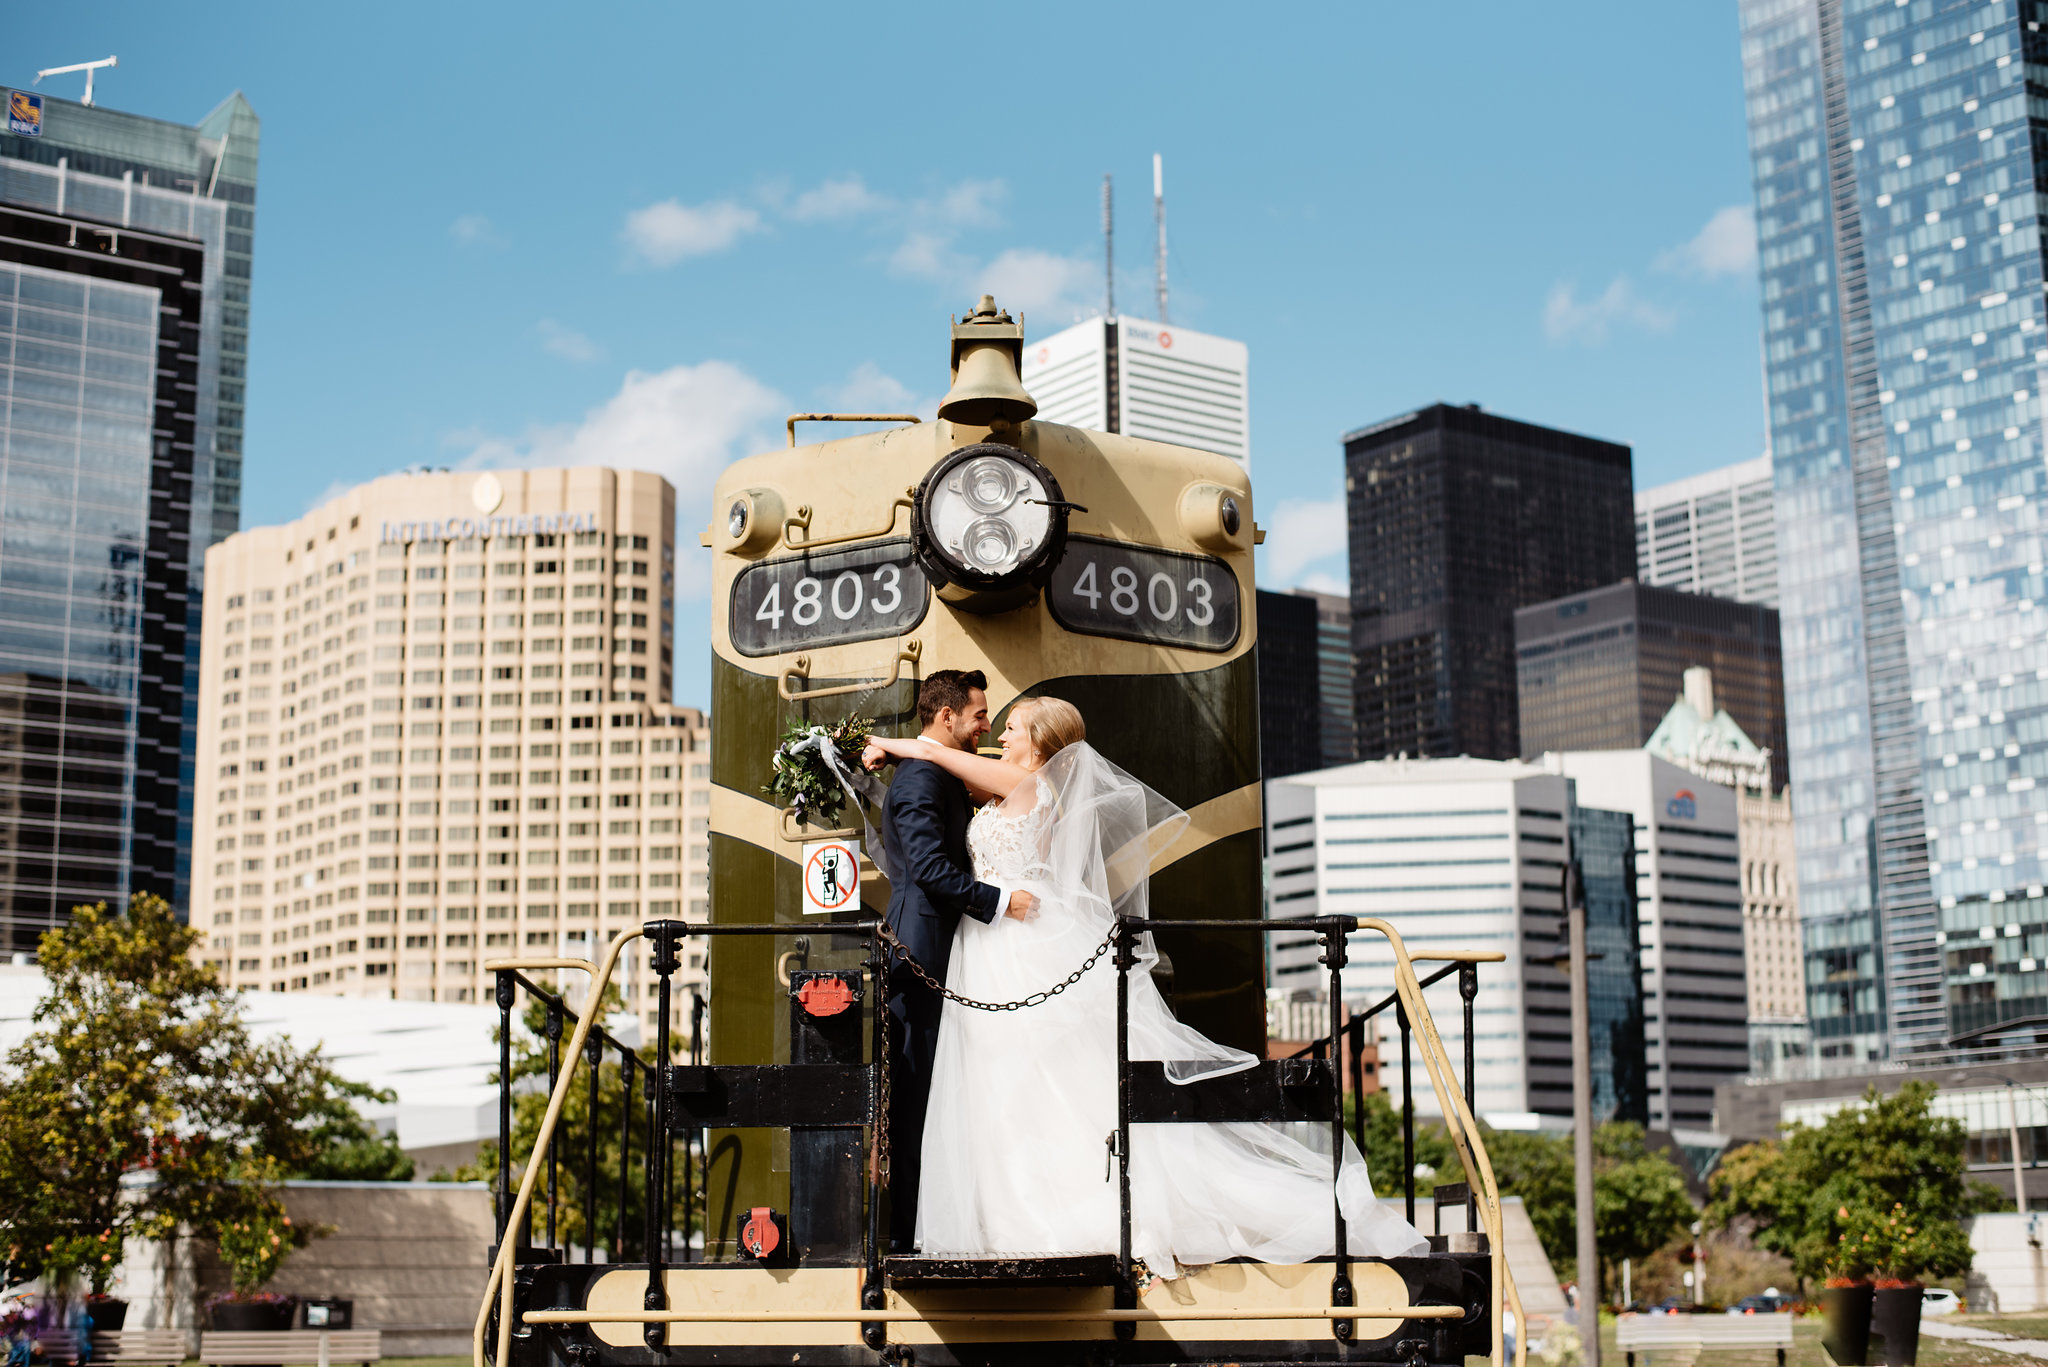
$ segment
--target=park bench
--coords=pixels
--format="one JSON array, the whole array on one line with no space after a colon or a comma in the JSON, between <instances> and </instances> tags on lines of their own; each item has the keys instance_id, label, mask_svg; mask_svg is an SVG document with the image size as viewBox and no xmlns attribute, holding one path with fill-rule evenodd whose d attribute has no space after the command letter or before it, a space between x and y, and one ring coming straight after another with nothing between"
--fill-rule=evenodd
<instances>
[{"instance_id":1,"label":"park bench","mask_svg":"<svg viewBox=\"0 0 2048 1367\"><path fill-rule=\"evenodd\" d=\"M1793 1343L1793 1316L1784 1313L1735 1315L1692 1313L1624 1314L1617 1321L1617 1342L1630 1367L1635 1367L1637 1353L1670 1367L1688 1367L1702 1352L1757 1347L1775 1348L1779 1367L1784 1367L1786 1351Z\"/></svg>"},{"instance_id":2,"label":"park bench","mask_svg":"<svg viewBox=\"0 0 2048 1367\"><path fill-rule=\"evenodd\" d=\"M71 1330L50 1329L35 1333L31 1346L33 1357L55 1364L75 1364L79 1356L79 1334Z\"/></svg>"},{"instance_id":3,"label":"park bench","mask_svg":"<svg viewBox=\"0 0 2048 1367\"><path fill-rule=\"evenodd\" d=\"M248 1367L252 1364L278 1364L284 1367L328 1367L334 1363L374 1364L381 1358L381 1332L377 1330L302 1330L275 1332L206 1332L202 1334L198 1361L208 1367Z\"/></svg>"},{"instance_id":4,"label":"park bench","mask_svg":"<svg viewBox=\"0 0 2048 1367\"><path fill-rule=\"evenodd\" d=\"M101 1364L118 1364L122 1367L175 1367L186 1360L187 1336L183 1330L131 1330L95 1332L92 1337L92 1361L97 1367ZM73 1330L47 1330L36 1336L34 1355L54 1364L76 1364L79 1358L79 1334Z\"/></svg>"},{"instance_id":5,"label":"park bench","mask_svg":"<svg viewBox=\"0 0 2048 1367\"><path fill-rule=\"evenodd\" d=\"M96 1331L92 1337L92 1361L95 1367L176 1367L187 1359L188 1337L183 1329L125 1329L113 1331Z\"/></svg>"}]
</instances>

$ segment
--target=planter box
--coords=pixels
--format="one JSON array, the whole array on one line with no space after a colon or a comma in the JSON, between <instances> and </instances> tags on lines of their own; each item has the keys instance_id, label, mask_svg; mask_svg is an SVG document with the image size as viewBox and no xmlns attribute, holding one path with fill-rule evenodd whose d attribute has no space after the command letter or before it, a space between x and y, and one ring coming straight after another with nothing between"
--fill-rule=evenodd
<instances>
[{"instance_id":1,"label":"planter box","mask_svg":"<svg viewBox=\"0 0 2048 1367\"><path fill-rule=\"evenodd\" d=\"M1888 1367L1914 1367L1917 1359L1917 1346L1924 1301L1924 1288L1918 1285L1903 1287L1883 1287L1875 1289L1871 1322L1872 1336L1881 1339L1884 1360Z\"/></svg>"},{"instance_id":2,"label":"planter box","mask_svg":"<svg viewBox=\"0 0 2048 1367\"><path fill-rule=\"evenodd\" d=\"M1865 1367L1868 1355L1873 1307L1874 1288L1867 1283L1848 1287L1832 1287L1822 1290L1822 1300L1826 1326L1822 1345L1838 1367Z\"/></svg>"},{"instance_id":3,"label":"planter box","mask_svg":"<svg viewBox=\"0 0 2048 1367\"><path fill-rule=\"evenodd\" d=\"M275 1332L291 1330L297 1311L295 1299L285 1299L280 1302L249 1302L229 1301L213 1305L208 1309L209 1326L212 1330L227 1332Z\"/></svg>"}]
</instances>

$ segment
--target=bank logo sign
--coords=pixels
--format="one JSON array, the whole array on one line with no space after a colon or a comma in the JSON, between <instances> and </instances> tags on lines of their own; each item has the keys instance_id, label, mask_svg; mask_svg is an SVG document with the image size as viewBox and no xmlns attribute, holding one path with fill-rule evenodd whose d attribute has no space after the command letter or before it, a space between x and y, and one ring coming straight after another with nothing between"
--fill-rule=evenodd
<instances>
[{"instance_id":1,"label":"bank logo sign","mask_svg":"<svg viewBox=\"0 0 2048 1367\"><path fill-rule=\"evenodd\" d=\"M1693 791L1681 789L1667 801L1666 812L1668 816L1679 819L1692 820L1697 819L1697 805L1696 796Z\"/></svg>"},{"instance_id":2,"label":"bank logo sign","mask_svg":"<svg viewBox=\"0 0 2048 1367\"><path fill-rule=\"evenodd\" d=\"M8 131L21 136L40 136L43 131L43 96L26 91L10 90L8 94Z\"/></svg>"},{"instance_id":3,"label":"bank logo sign","mask_svg":"<svg viewBox=\"0 0 2048 1367\"><path fill-rule=\"evenodd\" d=\"M446 542L498 537L597 531L598 515L594 512L563 512L535 514L412 520L382 523L380 539L383 543Z\"/></svg>"}]
</instances>

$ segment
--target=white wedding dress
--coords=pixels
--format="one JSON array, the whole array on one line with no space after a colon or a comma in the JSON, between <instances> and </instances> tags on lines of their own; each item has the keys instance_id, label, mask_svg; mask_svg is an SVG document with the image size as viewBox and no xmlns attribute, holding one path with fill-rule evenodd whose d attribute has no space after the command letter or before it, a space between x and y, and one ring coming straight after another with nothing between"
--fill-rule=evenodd
<instances>
[{"instance_id":1,"label":"white wedding dress","mask_svg":"<svg viewBox=\"0 0 2048 1367\"><path fill-rule=\"evenodd\" d=\"M916 1241L925 1256L1116 1253L1118 1245L1118 1186L1109 1139L1116 1127L1116 971L1107 953L1076 984L1040 1006L996 1014L945 1004L925 1129ZM1185 825L1185 816L1083 744L1065 748L1001 805L976 814L967 833L977 879L1031 889L1041 900L1034 919L961 920L952 949L948 987L990 1003L1020 999L1065 979L1102 942L1114 915L1143 915L1149 859ZM1240 1257L1281 1264L1303 1262L1334 1251L1328 1126L1233 1123L1136 1125L1132 1131L1133 1252L1155 1274ZM1175 1019L1148 972L1156 958L1147 935L1129 981L1131 1057L1167 1061L1168 1077L1184 1082L1254 1066L1253 1056L1218 1045ZM1425 1240L1373 1194L1363 1158L1348 1141L1339 1186L1351 1254L1393 1256L1424 1251Z\"/></svg>"}]
</instances>

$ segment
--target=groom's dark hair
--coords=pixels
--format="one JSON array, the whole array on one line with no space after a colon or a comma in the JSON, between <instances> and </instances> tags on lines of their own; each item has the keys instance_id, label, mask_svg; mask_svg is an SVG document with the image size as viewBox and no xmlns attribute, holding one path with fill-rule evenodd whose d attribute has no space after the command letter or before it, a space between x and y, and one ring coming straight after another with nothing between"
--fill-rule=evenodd
<instances>
[{"instance_id":1,"label":"groom's dark hair","mask_svg":"<svg viewBox=\"0 0 2048 1367\"><path fill-rule=\"evenodd\" d=\"M964 671L948 669L933 672L922 681L917 700L917 711L921 726L928 727L942 709L951 708L957 712L965 710L971 689L987 690L987 679L981 670Z\"/></svg>"}]
</instances>

